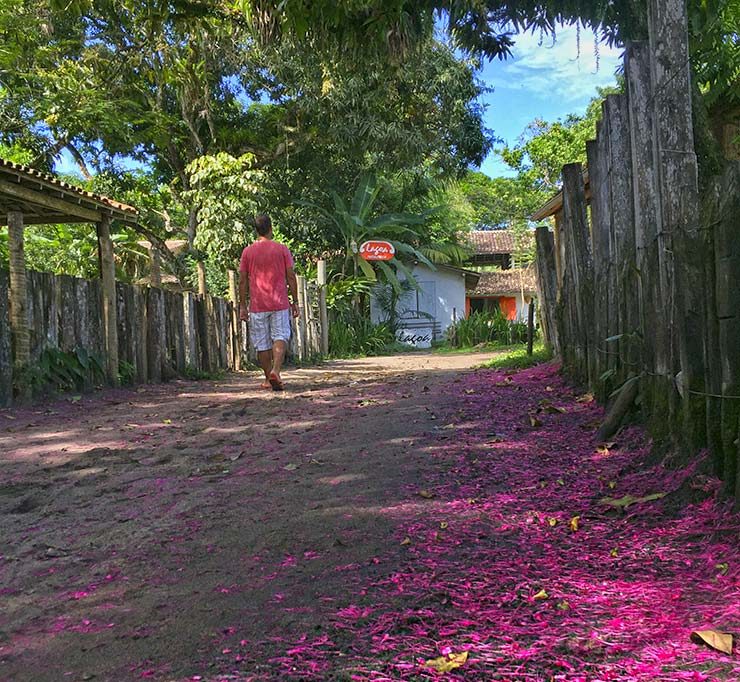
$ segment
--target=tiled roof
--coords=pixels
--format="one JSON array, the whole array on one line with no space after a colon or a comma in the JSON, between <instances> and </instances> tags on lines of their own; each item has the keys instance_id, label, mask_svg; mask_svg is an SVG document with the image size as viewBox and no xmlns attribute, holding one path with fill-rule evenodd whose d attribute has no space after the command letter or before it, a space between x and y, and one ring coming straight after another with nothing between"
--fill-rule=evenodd
<instances>
[{"instance_id":1,"label":"tiled roof","mask_svg":"<svg viewBox=\"0 0 740 682\"><path fill-rule=\"evenodd\" d=\"M469 246L473 250L475 255L511 254L515 251L517 246L513 230L489 230L487 231L472 231L466 235ZM527 233L527 240L532 239L531 235Z\"/></svg>"},{"instance_id":2,"label":"tiled roof","mask_svg":"<svg viewBox=\"0 0 740 682\"><path fill-rule=\"evenodd\" d=\"M137 209L131 206L117 201L105 196L93 193L63 181L53 176L24 165L14 163L5 159L0 158L0 176L10 174L26 180L36 180L57 188L62 192L74 195L91 203L110 208L122 213L129 214L133 220L138 214Z\"/></svg>"},{"instance_id":3,"label":"tiled roof","mask_svg":"<svg viewBox=\"0 0 740 682\"><path fill-rule=\"evenodd\" d=\"M534 294L536 290L536 280L534 267L481 272L480 280L475 288L467 292L468 296L476 297L505 295L521 292L523 287L525 294Z\"/></svg>"}]
</instances>

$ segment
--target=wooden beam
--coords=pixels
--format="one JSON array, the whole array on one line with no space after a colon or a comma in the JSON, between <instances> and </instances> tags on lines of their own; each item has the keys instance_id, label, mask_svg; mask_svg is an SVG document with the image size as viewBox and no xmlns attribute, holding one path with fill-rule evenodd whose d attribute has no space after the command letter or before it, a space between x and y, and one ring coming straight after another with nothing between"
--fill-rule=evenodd
<instances>
[{"instance_id":1,"label":"wooden beam","mask_svg":"<svg viewBox=\"0 0 740 682\"><path fill-rule=\"evenodd\" d=\"M30 362L30 334L28 321L27 298L27 285L24 252L24 229L23 214L16 211L8 212L8 232L10 288L11 322L13 345L13 357L16 370L21 370ZM21 388L21 398L29 398L28 386Z\"/></svg>"},{"instance_id":2,"label":"wooden beam","mask_svg":"<svg viewBox=\"0 0 740 682\"><path fill-rule=\"evenodd\" d=\"M36 206L42 206L62 214L78 217L90 222L97 223L101 220L103 215L100 211L88 209L77 205L68 201L48 196L40 192L0 179L0 194L4 194L32 204Z\"/></svg>"},{"instance_id":3,"label":"wooden beam","mask_svg":"<svg viewBox=\"0 0 740 682\"><path fill-rule=\"evenodd\" d=\"M103 215L101 220L96 224L100 257L100 265L102 284L103 321L106 352L106 366L109 379L114 385L118 383L118 367L119 363L118 352L117 318L116 295L115 268L113 245L110 233L110 218Z\"/></svg>"}]
</instances>

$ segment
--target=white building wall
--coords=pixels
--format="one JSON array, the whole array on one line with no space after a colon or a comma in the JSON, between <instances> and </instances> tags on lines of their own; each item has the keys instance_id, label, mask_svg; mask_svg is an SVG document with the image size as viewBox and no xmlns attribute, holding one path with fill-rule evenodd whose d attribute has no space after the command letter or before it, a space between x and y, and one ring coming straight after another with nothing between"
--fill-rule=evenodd
<instances>
[{"instance_id":1,"label":"white building wall","mask_svg":"<svg viewBox=\"0 0 740 682\"><path fill-rule=\"evenodd\" d=\"M423 265L416 265L412 272L421 290L413 290L396 306L399 317L403 317L404 311L420 309L433 315L440 337L444 337L445 332L455 319L462 319L465 315L465 279L463 273L452 269L440 267L434 271ZM384 316L377 303L374 296L371 296L371 318L374 323L379 323L383 320Z\"/></svg>"}]
</instances>

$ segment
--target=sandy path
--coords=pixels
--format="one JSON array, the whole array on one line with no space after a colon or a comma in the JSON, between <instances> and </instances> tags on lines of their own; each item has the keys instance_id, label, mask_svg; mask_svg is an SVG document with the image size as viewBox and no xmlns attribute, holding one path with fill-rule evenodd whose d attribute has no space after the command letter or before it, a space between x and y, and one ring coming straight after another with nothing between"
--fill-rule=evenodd
<instances>
[{"instance_id":1,"label":"sandy path","mask_svg":"<svg viewBox=\"0 0 740 682\"><path fill-rule=\"evenodd\" d=\"M250 641L272 634L287 636L318 623L333 604L314 600L335 582L339 588L382 571L369 560L387 550L394 523L376 511L406 495L403 487L423 461L413 442L435 426L435 410L444 399L437 387L489 356L405 355L391 358L343 361L286 373L289 390L282 394L257 390L255 376L233 376L221 382L182 382L86 395L27 410L0 411L2 542L0 546L3 608L0 623L0 679L131 679L150 674L184 675L208 667L213 641L232 626ZM361 574L334 570L339 564L368 564ZM380 382L386 396L381 399L364 396ZM295 607L288 613L272 606L288 600Z\"/></svg>"},{"instance_id":2,"label":"sandy path","mask_svg":"<svg viewBox=\"0 0 740 682\"><path fill-rule=\"evenodd\" d=\"M283 394L261 391L256 375L97 393L28 410L0 411L0 511L3 521L0 554L0 680L308 680L325 681L436 680L439 676L425 661L464 652L467 658L446 677L451 680L561 680L704 681L740 679L738 660L689 643L691 629L713 626L740 632L740 520L715 498L718 483L697 469L670 470L650 457L649 445L638 428L629 429L604 451L592 439L602 410L563 382L552 365L512 374L470 370L487 356L417 355L341 362L286 374L290 389ZM658 492L666 496L620 510L603 505L603 496L642 498Z\"/></svg>"}]
</instances>

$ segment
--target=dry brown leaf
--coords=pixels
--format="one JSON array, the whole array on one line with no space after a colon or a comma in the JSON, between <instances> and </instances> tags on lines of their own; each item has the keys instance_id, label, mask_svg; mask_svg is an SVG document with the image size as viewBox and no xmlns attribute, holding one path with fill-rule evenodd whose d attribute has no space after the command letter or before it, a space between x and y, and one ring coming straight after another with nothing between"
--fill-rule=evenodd
<instances>
[{"instance_id":1,"label":"dry brown leaf","mask_svg":"<svg viewBox=\"0 0 740 682\"><path fill-rule=\"evenodd\" d=\"M607 497L601 499L599 503L618 508L626 508L636 503L653 501L664 497L667 493L655 493L646 496L637 498L631 495L626 495L618 499Z\"/></svg>"},{"instance_id":2,"label":"dry brown leaf","mask_svg":"<svg viewBox=\"0 0 740 682\"><path fill-rule=\"evenodd\" d=\"M534 601L535 600L542 600L547 599L550 597L549 596L545 589L541 589L538 593L533 596Z\"/></svg>"},{"instance_id":3,"label":"dry brown leaf","mask_svg":"<svg viewBox=\"0 0 740 682\"><path fill-rule=\"evenodd\" d=\"M730 633L725 633L712 629L696 631L691 633L691 640L695 643L703 643L712 648L721 652L731 655L733 647L733 637Z\"/></svg>"},{"instance_id":4,"label":"dry brown leaf","mask_svg":"<svg viewBox=\"0 0 740 682\"><path fill-rule=\"evenodd\" d=\"M548 519L548 523L550 527L554 527L557 525L558 521L558 519L554 517L549 517Z\"/></svg>"},{"instance_id":5,"label":"dry brown leaf","mask_svg":"<svg viewBox=\"0 0 740 682\"><path fill-rule=\"evenodd\" d=\"M425 665L434 669L440 673L449 672L462 666L465 664L468 658L468 651L457 653L451 653L434 659L430 659L425 662Z\"/></svg>"},{"instance_id":6,"label":"dry brown leaf","mask_svg":"<svg viewBox=\"0 0 740 682\"><path fill-rule=\"evenodd\" d=\"M448 522L442 521L444 522L440 522L440 529L444 530L448 528Z\"/></svg>"},{"instance_id":7,"label":"dry brown leaf","mask_svg":"<svg viewBox=\"0 0 740 682\"><path fill-rule=\"evenodd\" d=\"M435 497L434 493L426 489L423 489L418 492L419 496L425 499L431 499Z\"/></svg>"},{"instance_id":8,"label":"dry brown leaf","mask_svg":"<svg viewBox=\"0 0 740 682\"><path fill-rule=\"evenodd\" d=\"M582 395L581 395L576 398L576 402L581 403L590 403L594 401L594 395L591 393L586 393Z\"/></svg>"},{"instance_id":9,"label":"dry brown leaf","mask_svg":"<svg viewBox=\"0 0 740 682\"><path fill-rule=\"evenodd\" d=\"M580 516L576 515L571 518L569 524L571 531L577 531L579 526Z\"/></svg>"},{"instance_id":10,"label":"dry brown leaf","mask_svg":"<svg viewBox=\"0 0 740 682\"><path fill-rule=\"evenodd\" d=\"M531 414L529 416L529 422L531 426L536 428L542 426L542 422L535 416Z\"/></svg>"},{"instance_id":11,"label":"dry brown leaf","mask_svg":"<svg viewBox=\"0 0 740 682\"><path fill-rule=\"evenodd\" d=\"M402 540L400 544L401 546L410 545L412 541L411 540L408 536Z\"/></svg>"}]
</instances>

